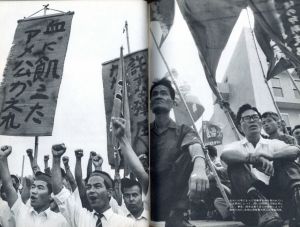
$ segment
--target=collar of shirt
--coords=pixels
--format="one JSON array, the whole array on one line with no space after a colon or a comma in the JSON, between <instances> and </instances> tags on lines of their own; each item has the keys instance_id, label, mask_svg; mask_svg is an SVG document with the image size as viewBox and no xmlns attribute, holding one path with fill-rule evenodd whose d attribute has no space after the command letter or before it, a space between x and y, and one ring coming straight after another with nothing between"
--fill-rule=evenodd
<instances>
[{"instance_id":1,"label":"collar of shirt","mask_svg":"<svg viewBox=\"0 0 300 227\"><path fill-rule=\"evenodd\" d=\"M169 123L167 128L165 129L171 128L175 128L175 130L177 126L175 122L171 119L169 119ZM157 130L155 129L157 129L155 121L151 123L150 128L152 130L156 133L157 133ZM165 131L164 129L163 133Z\"/></svg>"},{"instance_id":2,"label":"collar of shirt","mask_svg":"<svg viewBox=\"0 0 300 227\"><path fill-rule=\"evenodd\" d=\"M268 144L267 140L268 142L268 140L261 137L260 138L260 139L257 144L256 146L257 148L257 145L262 144ZM247 145L249 144L253 145L246 139L248 138L245 138L241 140L241 144L243 145Z\"/></svg>"},{"instance_id":3,"label":"collar of shirt","mask_svg":"<svg viewBox=\"0 0 300 227\"><path fill-rule=\"evenodd\" d=\"M101 213L103 214L103 217L100 219L104 218L107 222L109 220L113 213L112 208L107 209L105 212ZM93 211L93 215L97 220L98 218L97 213L94 209Z\"/></svg>"},{"instance_id":4,"label":"collar of shirt","mask_svg":"<svg viewBox=\"0 0 300 227\"><path fill-rule=\"evenodd\" d=\"M51 212L50 208L46 209L46 210L39 213L36 211L35 211L33 207L30 207L29 212L32 216L36 216L45 217L46 219L50 217L52 210Z\"/></svg>"},{"instance_id":5,"label":"collar of shirt","mask_svg":"<svg viewBox=\"0 0 300 227\"><path fill-rule=\"evenodd\" d=\"M127 214L126 216L132 219L139 220L144 219L149 220L149 216L150 218L149 213L146 209L144 209L141 215L137 218L136 218L128 211L127 210Z\"/></svg>"}]
</instances>

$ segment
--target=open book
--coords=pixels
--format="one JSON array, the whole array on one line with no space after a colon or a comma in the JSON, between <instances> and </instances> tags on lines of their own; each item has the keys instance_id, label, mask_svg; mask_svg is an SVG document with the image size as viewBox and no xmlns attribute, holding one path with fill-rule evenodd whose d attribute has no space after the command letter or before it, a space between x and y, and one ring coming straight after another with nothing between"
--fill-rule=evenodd
<instances>
[{"instance_id":1,"label":"open book","mask_svg":"<svg viewBox=\"0 0 300 227\"><path fill-rule=\"evenodd\" d=\"M127 216L134 221L133 225L174 226L188 226L189 221L197 226L239 226L243 224L277 226L285 222L290 224L300 222L299 208L300 178L299 160L300 128L300 81L299 73L300 56L300 4L298 0L249 1L243 0L163 0L150 2L134 0L103 1L53 1L49 4L32 1L0 1L1 28L0 57L1 84L0 89L0 142L1 148L0 157L5 156L12 145L12 153L7 160L10 173L16 175L25 190L20 191L25 201L30 201L30 186L39 172L57 176L50 169L59 150L63 150L65 171L75 175L71 197L82 205L73 207L80 215L82 207L102 213L102 226L113 225L92 202L93 196L76 200L76 186L83 197L93 171L105 171L114 179L114 185L110 205L118 215ZM75 226L94 226L97 220L95 216L78 217L62 212L68 221ZM139 182L138 199L130 205L129 192L124 189L126 182L123 178ZM7 172L2 170L2 190L9 193L11 188L5 185ZM242 164L244 168L232 171L234 164ZM59 184L60 176L53 180L55 190ZM5 165L0 159L0 170L6 169ZM287 199L277 195L287 191ZM240 111L239 107L246 103L251 104ZM8 199L8 206L14 205L15 200ZM253 132L259 140L252 142ZM59 208L62 196L56 200ZM87 179L84 183L76 180ZM0 211L0 221L4 219ZM83 220L91 220L87 225ZM242 179L235 175L237 171ZM291 206L286 206L287 200Z\"/></svg>"}]
</instances>

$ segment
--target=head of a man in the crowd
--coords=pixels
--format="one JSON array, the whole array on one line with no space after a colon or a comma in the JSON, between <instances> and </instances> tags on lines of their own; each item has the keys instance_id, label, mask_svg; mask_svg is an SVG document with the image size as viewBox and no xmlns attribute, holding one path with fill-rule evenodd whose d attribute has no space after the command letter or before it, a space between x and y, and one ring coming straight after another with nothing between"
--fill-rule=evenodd
<instances>
[{"instance_id":1,"label":"head of a man in the crowd","mask_svg":"<svg viewBox=\"0 0 300 227\"><path fill-rule=\"evenodd\" d=\"M265 132L269 135L271 135L277 132L281 129L281 122L277 113L269 111L262 114L262 125Z\"/></svg>"},{"instance_id":2,"label":"head of a man in the crowd","mask_svg":"<svg viewBox=\"0 0 300 227\"><path fill-rule=\"evenodd\" d=\"M293 135L296 139L299 146L300 144L300 125L297 125L293 128L292 133L292 137Z\"/></svg>"},{"instance_id":3,"label":"head of a man in the crowd","mask_svg":"<svg viewBox=\"0 0 300 227\"><path fill-rule=\"evenodd\" d=\"M169 113L172 108L173 108L175 97L175 92L172 86L170 81L166 78L164 78L156 82L154 82L150 90L150 101L151 109L154 114Z\"/></svg>"},{"instance_id":4,"label":"head of a man in the crowd","mask_svg":"<svg viewBox=\"0 0 300 227\"><path fill-rule=\"evenodd\" d=\"M38 212L44 211L44 210L48 209L50 205L52 189L51 182L51 178L50 176L46 174L41 172L37 172L34 180L31 186L30 191L30 203L33 208Z\"/></svg>"},{"instance_id":5,"label":"head of a man in the crowd","mask_svg":"<svg viewBox=\"0 0 300 227\"><path fill-rule=\"evenodd\" d=\"M126 206L126 207L133 216L138 217L141 215L144 209L143 205L142 196L142 188L140 184L140 183L135 180L124 178L123 178L121 182L121 189L123 196L124 202Z\"/></svg>"},{"instance_id":6,"label":"head of a man in the crowd","mask_svg":"<svg viewBox=\"0 0 300 227\"><path fill-rule=\"evenodd\" d=\"M262 128L261 121L261 115L257 109L248 104L243 104L239 109L237 113L237 121L239 125L241 133L245 136L247 137L255 135L259 135L261 132L261 126Z\"/></svg>"},{"instance_id":7,"label":"head of a man in the crowd","mask_svg":"<svg viewBox=\"0 0 300 227\"><path fill-rule=\"evenodd\" d=\"M103 171L94 171L87 179L86 188L86 192L87 198L92 209L99 213L103 213L105 211L110 207L109 203L112 195L113 187L113 181L109 174Z\"/></svg>"},{"instance_id":8,"label":"head of a man in the crowd","mask_svg":"<svg viewBox=\"0 0 300 227\"><path fill-rule=\"evenodd\" d=\"M20 185L20 181L18 177L15 175L11 175L12 182L13 186L14 187L17 192L18 190Z\"/></svg>"}]
</instances>

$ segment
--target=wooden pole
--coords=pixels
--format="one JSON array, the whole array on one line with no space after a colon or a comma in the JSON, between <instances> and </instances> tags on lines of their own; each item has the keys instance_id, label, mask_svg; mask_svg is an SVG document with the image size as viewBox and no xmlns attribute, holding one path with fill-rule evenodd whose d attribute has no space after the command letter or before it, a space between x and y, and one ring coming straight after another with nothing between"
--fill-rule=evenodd
<instances>
[{"instance_id":1,"label":"wooden pole","mask_svg":"<svg viewBox=\"0 0 300 227\"><path fill-rule=\"evenodd\" d=\"M21 181L23 179L24 173L24 165L25 159L25 155L23 155L22 160L22 164L21 177Z\"/></svg>"},{"instance_id":2,"label":"wooden pole","mask_svg":"<svg viewBox=\"0 0 300 227\"><path fill-rule=\"evenodd\" d=\"M130 49L129 34L128 27L127 19L125 22L125 26L126 36L127 42L128 54L132 53L131 52Z\"/></svg>"}]
</instances>

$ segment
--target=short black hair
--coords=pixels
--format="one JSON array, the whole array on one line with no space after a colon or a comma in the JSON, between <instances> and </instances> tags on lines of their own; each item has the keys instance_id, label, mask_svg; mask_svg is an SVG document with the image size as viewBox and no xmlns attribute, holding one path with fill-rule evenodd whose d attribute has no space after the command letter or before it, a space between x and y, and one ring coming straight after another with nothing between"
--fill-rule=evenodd
<instances>
[{"instance_id":1,"label":"short black hair","mask_svg":"<svg viewBox=\"0 0 300 227\"><path fill-rule=\"evenodd\" d=\"M264 112L261 116L263 118L271 117L274 121L279 121L279 119L280 119L278 114L274 112L270 111L266 111L268 112Z\"/></svg>"},{"instance_id":2,"label":"short black hair","mask_svg":"<svg viewBox=\"0 0 300 227\"><path fill-rule=\"evenodd\" d=\"M292 134L293 134L295 130L300 129L300 125L296 125L292 130Z\"/></svg>"},{"instance_id":3,"label":"short black hair","mask_svg":"<svg viewBox=\"0 0 300 227\"><path fill-rule=\"evenodd\" d=\"M261 115L259 111L258 111L256 107L253 107L249 104L245 104L241 106L240 106L237 112L237 124L240 125L241 117L244 112L248 110L252 110L256 112L261 120Z\"/></svg>"},{"instance_id":4,"label":"short black hair","mask_svg":"<svg viewBox=\"0 0 300 227\"><path fill-rule=\"evenodd\" d=\"M52 192L52 187L51 176L50 176L47 174L40 171L38 171L37 173L36 171L35 178L34 180L38 180L46 182L46 183L48 190L48 194L51 194Z\"/></svg>"},{"instance_id":5,"label":"short black hair","mask_svg":"<svg viewBox=\"0 0 300 227\"><path fill-rule=\"evenodd\" d=\"M208 151L209 156L212 157L217 157L217 149L213 146L211 145L207 145L206 147Z\"/></svg>"},{"instance_id":6,"label":"short black hair","mask_svg":"<svg viewBox=\"0 0 300 227\"><path fill-rule=\"evenodd\" d=\"M173 101L174 99L175 101L175 91L173 87L172 86L171 81L166 78L166 77L163 78L157 81L153 82L153 83L150 90L150 97L152 97L152 92L154 88L160 85L162 85L168 88L170 93L170 95Z\"/></svg>"},{"instance_id":7,"label":"short black hair","mask_svg":"<svg viewBox=\"0 0 300 227\"><path fill-rule=\"evenodd\" d=\"M123 195L125 188L129 188L134 186L138 186L139 189L141 194L142 194L142 188L141 184L137 181L133 179L132 179L125 178L121 179L121 191Z\"/></svg>"},{"instance_id":8,"label":"short black hair","mask_svg":"<svg viewBox=\"0 0 300 227\"><path fill-rule=\"evenodd\" d=\"M111 190L114 186L114 183L111 177L108 173L103 171L96 170L94 171L87 177L85 181L86 181L86 185L88 181L91 177L95 176L99 176L103 178L104 179L104 183L107 189L111 188Z\"/></svg>"}]
</instances>

